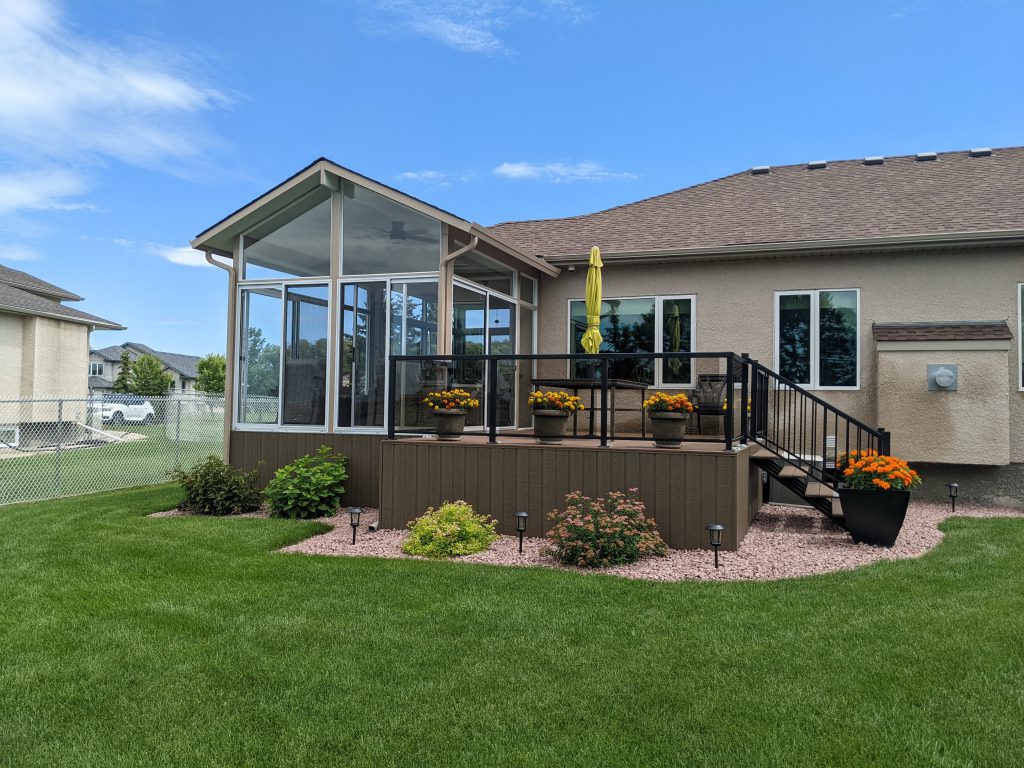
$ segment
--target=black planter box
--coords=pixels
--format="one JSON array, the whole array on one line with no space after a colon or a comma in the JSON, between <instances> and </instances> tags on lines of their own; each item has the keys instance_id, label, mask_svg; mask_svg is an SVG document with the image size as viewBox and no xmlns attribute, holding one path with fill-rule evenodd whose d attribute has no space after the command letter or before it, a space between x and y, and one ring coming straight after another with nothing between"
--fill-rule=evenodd
<instances>
[{"instance_id":1,"label":"black planter box","mask_svg":"<svg viewBox=\"0 0 1024 768\"><path fill-rule=\"evenodd\" d=\"M852 489L840 487L838 491L843 512L845 524L855 542L890 547L895 543L905 518L910 499L910 491L904 490L877 491L873 490Z\"/></svg>"}]
</instances>

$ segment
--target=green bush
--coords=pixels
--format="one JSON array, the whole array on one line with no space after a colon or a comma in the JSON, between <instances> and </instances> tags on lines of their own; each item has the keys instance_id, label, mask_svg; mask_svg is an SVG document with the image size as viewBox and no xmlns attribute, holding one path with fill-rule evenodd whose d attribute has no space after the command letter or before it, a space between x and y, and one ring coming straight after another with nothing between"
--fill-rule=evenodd
<instances>
[{"instance_id":1,"label":"green bush","mask_svg":"<svg viewBox=\"0 0 1024 768\"><path fill-rule=\"evenodd\" d=\"M447 500L437 509L429 508L425 514L409 523L411 534L403 546L404 553L432 558L445 558L466 555L485 550L499 537L495 531L496 522L484 515L475 513L471 505L462 500L453 502Z\"/></svg>"},{"instance_id":2,"label":"green bush","mask_svg":"<svg viewBox=\"0 0 1024 768\"><path fill-rule=\"evenodd\" d=\"M167 474L184 489L185 497L179 507L198 514L211 515L229 515L255 511L261 506L262 495L256 486L257 471L243 472L225 463L219 458L212 455L187 471L178 468Z\"/></svg>"},{"instance_id":3,"label":"green bush","mask_svg":"<svg viewBox=\"0 0 1024 768\"><path fill-rule=\"evenodd\" d=\"M341 454L333 454L329 446L321 446L315 455L307 455L276 471L275 475L265 489L271 516L307 519L334 514L340 505L344 489L343 483L348 479L345 457Z\"/></svg>"},{"instance_id":4,"label":"green bush","mask_svg":"<svg viewBox=\"0 0 1024 768\"><path fill-rule=\"evenodd\" d=\"M628 494L613 491L604 498L590 498L577 491L566 495L566 510L552 512L550 517L555 523L547 534L551 554L562 563L582 567L604 567L631 563L650 555L665 556L668 548L657 531L654 520L646 517L644 504L637 497L638 489L632 488Z\"/></svg>"}]
</instances>

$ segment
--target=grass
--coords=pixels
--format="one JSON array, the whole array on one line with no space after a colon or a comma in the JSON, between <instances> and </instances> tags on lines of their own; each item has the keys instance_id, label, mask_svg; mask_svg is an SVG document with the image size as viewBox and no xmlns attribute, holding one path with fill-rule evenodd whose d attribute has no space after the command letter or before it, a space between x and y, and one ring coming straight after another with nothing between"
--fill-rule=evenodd
<instances>
[{"instance_id":1,"label":"grass","mask_svg":"<svg viewBox=\"0 0 1024 768\"><path fill-rule=\"evenodd\" d=\"M111 443L97 447L63 450L59 460L54 452L41 452L0 459L0 505L59 496L69 496L119 488L161 483L167 479L167 471L174 467L178 459L184 467L190 466L209 455L221 455L223 451L223 420L218 417L199 424L188 423L184 426L180 442L174 439L174 426L130 424L118 427L106 427L146 435L145 439Z\"/></svg>"},{"instance_id":2,"label":"grass","mask_svg":"<svg viewBox=\"0 0 1024 768\"><path fill-rule=\"evenodd\" d=\"M309 522L186 518L146 519L145 514L175 505L177 491L159 486L0 510L0 764L34 766L428 766L722 766L1018 766L1024 747L1020 723L1024 713L1024 522L1006 519L949 521L945 543L925 557L826 576L770 583L656 584L600 576L460 564L270 554L322 528Z\"/></svg>"}]
</instances>

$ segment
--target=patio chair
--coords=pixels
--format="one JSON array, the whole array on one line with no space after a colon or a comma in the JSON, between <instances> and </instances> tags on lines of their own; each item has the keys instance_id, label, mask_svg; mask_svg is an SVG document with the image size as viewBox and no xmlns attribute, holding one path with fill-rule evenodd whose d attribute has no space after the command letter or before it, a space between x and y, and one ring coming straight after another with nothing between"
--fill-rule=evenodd
<instances>
[{"instance_id":1,"label":"patio chair","mask_svg":"<svg viewBox=\"0 0 1024 768\"><path fill-rule=\"evenodd\" d=\"M702 434L701 421L702 416L723 417L723 432L724 430L724 418L728 412L723 410L724 392L726 384L726 374L703 374L698 376L694 397L697 410L697 431Z\"/></svg>"}]
</instances>

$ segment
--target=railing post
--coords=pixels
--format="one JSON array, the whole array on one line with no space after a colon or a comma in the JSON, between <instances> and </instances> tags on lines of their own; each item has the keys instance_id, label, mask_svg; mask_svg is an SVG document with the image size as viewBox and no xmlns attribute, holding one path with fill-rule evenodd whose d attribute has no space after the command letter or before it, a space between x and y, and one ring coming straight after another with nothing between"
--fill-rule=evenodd
<instances>
[{"instance_id":1,"label":"railing post","mask_svg":"<svg viewBox=\"0 0 1024 768\"><path fill-rule=\"evenodd\" d=\"M497 423L497 382L498 360L490 357L487 361L487 400L486 407L488 423L488 442L492 444L497 442L496 435Z\"/></svg>"},{"instance_id":2,"label":"railing post","mask_svg":"<svg viewBox=\"0 0 1024 768\"><path fill-rule=\"evenodd\" d=\"M749 436L750 416L748 409L748 399L751 399L749 393L749 382L750 360L748 353L741 354L741 418L741 431L740 440L743 445L747 445Z\"/></svg>"},{"instance_id":3,"label":"railing post","mask_svg":"<svg viewBox=\"0 0 1024 768\"><path fill-rule=\"evenodd\" d=\"M62 486L61 467L62 445L64 437L63 432L63 400L58 400L57 429L57 440L55 452L55 497L60 497Z\"/></svg>"},{"instance_id":4,"label":"railing post","mask_svg":"<svg viewBox=\"0 0 1024 768\"><path fill-rule=\"evenodd\" d=\"M388 381L390 385L388 388L388 401L386 406L387 432L389 441L395 439L395 399L393 390L397 376L397 361L390 355L388 365Z\"/></svg>"},{"instance_id":5,"label":"railing post","mask_svg":"<svg viewBox=\"0 0 1024 768\"><path fill-rule=\"evenodd\" d=\"M608 443L608 420L609 372L609 362L607 358L601 359L601 392L600 447L607 447Z\"/></svg>"},{"instance_id":6,"label":"railing post","mask_svg":"<svg viewBox=\"0 0 1024 768\"><path fill-rule=\"evenodd\" d=\"M733 398L734 378L734 368L733 366L734 358L731 354L726 357L727 366L725 388L725 401L724 405L727 404L723 420L724 424L725 451L732 451L734 428Z\"/></svg>"}]
</instances>

